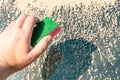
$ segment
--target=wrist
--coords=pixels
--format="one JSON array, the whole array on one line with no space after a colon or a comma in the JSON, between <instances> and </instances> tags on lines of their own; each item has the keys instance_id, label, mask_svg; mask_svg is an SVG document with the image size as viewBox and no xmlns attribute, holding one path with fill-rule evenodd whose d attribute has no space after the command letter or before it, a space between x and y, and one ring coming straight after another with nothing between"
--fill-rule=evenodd
<instances>
[{"instance_id":1,"label":"wrist","mask_svg":"<svg viewBox=\"0 0 120 80\"><path fill-rule=\"evenodd\" d=\"M14 73L14 72L13 68L10 67L6 65L4 65L0 63L0 80L6 80L6 78L10 76L10 75Z\"/></svg>"},{"instance_id":2,"label":"wrist","mask_svg":"<svg viewBox=\"0 0 120 80\"><path fill-rule=\"evenodd\" d=\"M0 66L0 80L6 80L6 78L10 76L13 72L11 69L6 67Z\"/></svg>"}]
</instances>

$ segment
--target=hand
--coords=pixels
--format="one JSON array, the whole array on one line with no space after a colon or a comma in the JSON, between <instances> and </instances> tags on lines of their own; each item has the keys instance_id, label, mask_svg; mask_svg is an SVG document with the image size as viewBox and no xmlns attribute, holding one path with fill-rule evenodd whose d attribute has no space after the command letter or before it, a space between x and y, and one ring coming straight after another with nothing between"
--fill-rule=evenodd
<instances>
[{"instance_id":1,"label":"hand","mask_svg":"<svg viewBox=\"0 0 120 80\"><path fill-rule=\"evenodd\" d=\"M25 67L31 63L35 60L36 60L37 57L46 50L47 46L49 45L52 40L52 36L50 35L47 36L42 39L35 47L31 49L31 44L30 46L31 40L31 38L33 29L37 22L39 22L39 19L35 17L31 16L27 16L23 14L21 14L18 19L14 21L1 33L0 38L0 80L4 80L5 79L11 74L15 72L20 70Z\"/></svg>"}]
</instances>

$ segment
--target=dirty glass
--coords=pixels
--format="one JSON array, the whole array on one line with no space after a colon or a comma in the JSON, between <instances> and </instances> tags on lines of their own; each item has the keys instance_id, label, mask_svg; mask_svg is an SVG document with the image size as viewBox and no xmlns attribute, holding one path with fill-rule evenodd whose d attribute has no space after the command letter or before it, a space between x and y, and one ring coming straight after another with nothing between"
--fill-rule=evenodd
<instances>
[{"instance_id":1,"label":"dirty glass","mask_svg":"<svg viewBox=\"0 0 120 80\"><path fill-rule=\"evenodd\" d=\"M80 2L76 4L73 5L75 6L65 5L57 6L53 7L51 12L49 13L47 12L48 8L43 10L39 9L38 7L34 7L34 5L28 4L27 6L29 10L25 10L27 14L32 14L31 11L35 15L42 19L46 16L50 16L53 19L57 21L62 28L62 30L54 39L52 43L44 53L33 63L21 71L9 77L8 80L120 80L120 0L114 0L114 4L110 3L104 2L106 3L96 4L95 2L91 2L90 4L86 6L86 5ZM16 19L21 12L25 12L16 7L17 2L13 0L9 1L5 0L6 1L1 1L0 5L0 28L1 32L3 31L7 24L8 25L12 20ZM32 0L35 1L37 0Z\"/></svg>"}]
</instances>

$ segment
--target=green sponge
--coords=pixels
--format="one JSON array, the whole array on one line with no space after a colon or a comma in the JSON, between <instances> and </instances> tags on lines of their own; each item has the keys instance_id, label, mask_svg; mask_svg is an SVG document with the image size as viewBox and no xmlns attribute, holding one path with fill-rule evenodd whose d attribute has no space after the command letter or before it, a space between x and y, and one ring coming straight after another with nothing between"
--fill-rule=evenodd
<instances>
[{"instance_id":1,"label":"green sponge","mask_svg":"<svg viewBox=\"0 0 120 80\"><path fill-rule=\"evenodd\" d=\"M56 29L56 28L58 25L58 23L54 21L50 18L49 17L45 17L40 23L39 22L35 28L34 28L31 41L31 45L34 47L43 37L49 34L55 29Z\"/></svg>"}]
</instances>

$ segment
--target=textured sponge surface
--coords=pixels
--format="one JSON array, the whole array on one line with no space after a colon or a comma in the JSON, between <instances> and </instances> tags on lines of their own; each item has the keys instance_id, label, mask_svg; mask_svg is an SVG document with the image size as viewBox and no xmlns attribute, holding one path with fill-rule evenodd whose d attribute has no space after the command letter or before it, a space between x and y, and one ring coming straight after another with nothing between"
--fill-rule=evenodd
<instances>
[{"instance_id":1,"label":"textured sponge surface","mask_svg":"<svg viewBox=\"0 0 120 80\"><path fill-rule=\"evenodd\" d=\"M36 27L34 28L31 41L31 45L34 46L45 36L51 33L58 25L58 23L51 19L52 18L46 17L39 23L38 23Z\"/></svg>"}]
</instances>

